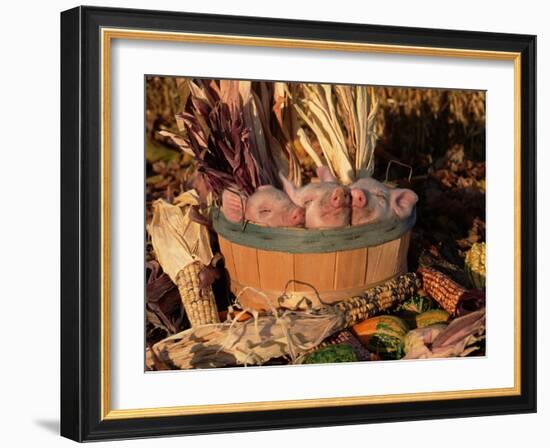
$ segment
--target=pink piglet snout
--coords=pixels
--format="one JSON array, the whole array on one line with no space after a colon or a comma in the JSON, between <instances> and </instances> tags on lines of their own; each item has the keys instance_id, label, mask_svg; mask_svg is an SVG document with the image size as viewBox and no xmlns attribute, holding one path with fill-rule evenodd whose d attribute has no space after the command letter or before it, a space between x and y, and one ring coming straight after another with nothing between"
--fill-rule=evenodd
<instances>
[{"instance_id":1,"label":"pink piglet snout","mask_svg":"<svg viewBox=\"0 0 550 448\"><path fill-rule=\"evenodd\" d=\"M356 188L352 188L351 190L352 202L352 207L357 208L364 208L367 204L367 198L365 192L361 189Z\"/></svg>"},{"instance_id":2,"label":"pink piglet snout","mask_svg":"<svg viewBox=\"0 0 550 448\"><path fill-rule=\"evenodd\" d=\"M290 220L290 224L293 226L299 226L304 224L305 222L305 210L302 208L295 208L290 214L289 218Z\"/></svg>"},{"instance_id":3,"label":"pink piglet snout","mask_svg":"<svg viewBox=\"0 0 550 448\"><path fill-rule=\"evenodd\" d=\"M350 202L350 195L348 190L342 187L338 187L334 189L331 195L330 201L332 206L335 208L341 208L347 206L349 206Z\"/></svg>"}]
</instances>

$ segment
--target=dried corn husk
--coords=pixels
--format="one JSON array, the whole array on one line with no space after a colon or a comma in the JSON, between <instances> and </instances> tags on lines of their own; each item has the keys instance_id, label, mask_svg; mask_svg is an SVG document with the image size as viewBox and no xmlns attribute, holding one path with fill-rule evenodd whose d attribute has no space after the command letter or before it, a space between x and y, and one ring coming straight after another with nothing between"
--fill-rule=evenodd
<instances>
[{"instance_id":1,"label":"dried corn husk","mask_svg":"<svg viewBox=\"0 0 550 448\"><path fill-rule=\"evenodd\" d=\"M298 122L297 113L292 103L298 91L298 86L294 83L275 82L273 85L273 105L272 109L275 116L275 121L278 126L273 133L275 141L280 144L281 149L279 153L283 154L283 149L286 157L279 165L280 170L286 175L289 180L299 187L302 184L300 160L303 160L306 152L297 133L300 129Z\"/></svg>"},{"instance_id":2,"label":"dried corn husk","mask_svg":"<svg viewBox=\"0 0 550 448\"><path fill-rule=\"evenodd\" d=\"M237 188L250 194L260 185L271 182L268 171L259 171L260 162L257 149L251 146L250 136L251 130L245 123L243 106L238 87L238 81L222 81L220 86L215 80L187 80L190 91L185 109L175 117L184 129L177 134L164 131L160 133L171 138L183 151L193 156L198 170L211 190L219 196L224 188Z\"/></svg>"},{"instance_id":3,"label":"dried corn husk","mask_svg":"<svg viewBox=\"0 0 550 448\"><path fill-rule=\"evenodd\" d=\"M213 256L210 246L208 231L205 227L191 220L189 216L192 205L198 205L198 194L193 190L178 196L178 206L169 204L162 200L157 200L153 205L153 218L148 228L157 259L164 271L178 287L184 307L192 326L219 322L215 300L210 287L201 289L197 287L198 283L198 270L211 263Z\"/></svg>"},{"instance_id":4,"label":"dried corn husk","mask_svg":"<svg viewBox=\"0 0 550 448\"><path fill-rule=\"evenodd\" d=\"M174 283L180 270L189 264L197 260L201 261L204 265L209 265L213 257L210 245L208 230L204 227L190 220L189 215L192 205L199 205L198 196L195 190L191 190L177 197L178 206L169 204L162 200L158 200L153 203L153 218L148 229L151 236L153 246L157 259L162 267L164 272L168 274Z\"/></svg>"},{"instance_id":5,"label":"dried corn husk","mask_svg":"<svg viewBox=\"0 0 550 448\"><path fill-rule=\"evenodd\" d=\"M478 344L485 336L485 308L453 320L449 325L443 324L436 324L423 328L414 330L408 333L405 340L406 359L460 357L467 356L479 348Z\"/></svg>"},{"instance_id":6,"label":"dried corn husk","mask_svg":"<svg viewBox=\"0 0 550 448\"><path fill-rule=\"evenodd\" d=\"M239 95L243 110L243 114L246 125L251 131L249 136L250 142L250 147L262 170L265 181L273 185L278 185L278 180L277 157L281 151L280 145L277 147L278 142L274 141L270 131L269 124L270 104L266 104L252 89L252 81L232 81Z\"/></svg>"},{"instance_id":7,"label":"dried corn husk","mask_svg":"<svg viewBox=\"0 0 550 448\"><path fill-rule=\"evenodd\" d=\"M374 150L377 137L375 131L378 103L373 89L365 86L352 86L320 84L306 84L303 88L299 104L295 104L295 109L300 117L311 130L315 136L321 149L325 162L321 161L320 155L316 152L304 130L297 130L296 134L302 146L318 166L326 163L334 175L344 184L349 184L361 176L372 175L374 167Z\"/></svg>"},{"instance_id":8,"label":"dried corn husk","mask_svg":"<svg viewBox=\"0 0 550 448\"><path fill-rule=\"evenodd\" d=\"M236 187L250 195L257 186L264 184L280 185L278 174L280 170L299 186L301 182L300 164L296 155L291 126L297 120L275 113L277 123L282 127L275 134L271 128L272 119L271 114L282 88L273 88L272 83L235 80L187 80L180 85L181 102L186 101L186 106L176 117L179 133L163 130L158 133L168 137L186 153L191 155L195 158L212 190L219 194L226 187Z\"/></svg>"},{"instance_id":9,"label":"dried corn husk","mask_svg":"<svg viewBox=\"0 0 550 448\"><path fill-rule=\"evenodd\" d=\"M416 293L420 282L415 273L409 273L371 289L360 295L334 305L327 305L305 311L278 309L259 316L256 310L251 312L255 318L239 323L238 314L232 322L204 326L184 331L163 340L153 346L154 353L160 360L172 369L204 368L256 364L262 364L273 358L289 357L294 361L302 354L315 347L331 335L369 317L373 316L398 304Z\"/></svg>"}]
</instances>

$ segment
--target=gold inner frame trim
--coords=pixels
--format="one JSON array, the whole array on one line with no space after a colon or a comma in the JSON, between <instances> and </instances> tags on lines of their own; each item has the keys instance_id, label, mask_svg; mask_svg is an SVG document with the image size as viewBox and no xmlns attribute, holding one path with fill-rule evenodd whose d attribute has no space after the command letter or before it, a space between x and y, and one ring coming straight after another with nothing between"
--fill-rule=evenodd
<instances>
[{"instance_id":1,"label":"gold inner frame trim","mask_svg":"<svg viewBox=\"0 0 550 448\"><path fill-rule=\"evenodd\" d=\"M294 409L421 401L510 396L521 394L521 322L520 318L521 308L521 53L462 49L344 42L297 39L269 38L244 36L148 31L134 29L102 28L101 33L101 235L101 368L101 419L105 420L237 412ZM110 380L111 376L110 361L110 208L110 50L112 39L178 42L223 45L232 45L356 52L362 52L432 57L447 57L514 61L514 171L515 177L514 218L514 282L514 387L505 388L361 396L221 404L127 409L110 409Z\"/></svg>"}]
</instances>

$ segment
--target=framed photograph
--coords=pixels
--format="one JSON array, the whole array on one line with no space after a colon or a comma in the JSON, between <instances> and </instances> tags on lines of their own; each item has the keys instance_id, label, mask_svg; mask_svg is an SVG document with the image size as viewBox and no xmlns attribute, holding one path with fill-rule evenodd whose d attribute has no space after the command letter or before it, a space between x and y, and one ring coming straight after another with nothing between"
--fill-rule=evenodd
<instances>
[{"instance_id":1,"label":"framed photograph","mask_svg":"<svg viewBox=\"0 0 550 448\"><path fill-rule=\"evenodd\" d=\"M61 13L61 118L62 224L61 434L79 441L536 412L536 321L535 36L88 7L79 7Z\"/></svg>"}]
</instances>

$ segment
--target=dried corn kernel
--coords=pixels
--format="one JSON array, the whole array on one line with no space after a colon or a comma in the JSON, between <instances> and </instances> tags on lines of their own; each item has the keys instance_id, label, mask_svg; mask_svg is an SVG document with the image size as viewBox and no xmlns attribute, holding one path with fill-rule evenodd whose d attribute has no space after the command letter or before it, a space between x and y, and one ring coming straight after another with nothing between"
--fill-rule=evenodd
<instances>
[{"instance_id":1,"label":"dried corn kernel","mask_svg":"<svg viewBox=\"0 0 550 448\"><path fill-rule=\"evenodd\" d=\"M192 327L220 322L216 303L211 287L204 288L200 288L198 275L203 267L200 262L195 262L188 265L179 272L177 276L176 281L185 311L186 311L189 321Z\"/></svg>"},{"instance_id":2,"label":"dried corn kernel","mask_svg":"<svg viewBox=\"0 0 550 448\"><path fill-rule=\"evenodd\" d=\"M425 267L418 270L418 272L422 277L423 287L427 294L440 304L440 306L452 315L456 312L457 305L460 299L467 290L455 282L443 273L432 268Z\"/></svg>"},{"instance_id":3,"label":"dried corn kernel","mask_svg":"<svg viewBox=\"0 0 550 448\"><path fill-rule=\"evenodd\" d=\"M465 259L465 269L471 284L474 288L480 289L485 287L486 267L486 246L484 242L482 243L475 243L467 253Z\"/></svg>"}]
</instances>

